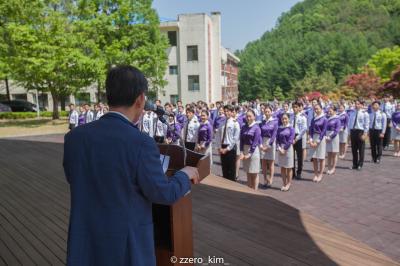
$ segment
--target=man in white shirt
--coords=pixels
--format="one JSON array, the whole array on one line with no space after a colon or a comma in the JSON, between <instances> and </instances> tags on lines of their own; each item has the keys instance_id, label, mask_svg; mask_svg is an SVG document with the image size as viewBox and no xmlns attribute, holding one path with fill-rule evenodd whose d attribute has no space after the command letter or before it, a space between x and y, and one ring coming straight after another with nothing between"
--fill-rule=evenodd
<instances>
[{"instance_id":1,"label":"man in white shirt","mask_svg":"<svg viewBox=\"0 0 400 266\"><path fill-rule=\"evenodd\" d=\"M391 132L390 128L392 123L391 122L391 118L394 111L395 113L395 106L391 101L391 96L389 95L385 95L384 97L384 101L381 107L383 112L386 114L387 122L387 127L389 127L389 130L386 130L385 133L383 140L383 149L385 149L389 146L391 138Z\"/></svg>"},{"instance_id":2,"label":"man in white shirt","mask_svg":"<svg viewBox=\"0 0 400 266\"><path fill-rule=\"evenodd\" d=\"M99 120L104 114L104 105L101 103L100 103L96 105L95 110L96 108L95 116L95 120Z\"/></svg>"},{"instance_id":3,"label":"man in white shirt","mask_svg":"<svg viewBox=\"0 0 400 266\"><path fill-rule=\"evenodd\" d=\"M154 137L154 123L155 117L156 115L151 111L145 111L145 112L142 117L140 124L140 126L141 132L142 132L150 136L150 137Z\"/></svg>"},{"instance_id":4,"label":"man in white shirt","mask_svg":"<svg viewBox=\"0 0 400 266\"><path fill-rule=\"evenodd\" d=\"M89 104L85 104L84 106L85 110L85 124L92 122L94 119L94 115L91 109L90 110L90 106Z\"/></svg>"},{"instance_id":5,"label":"man in white shirt","mask_svg":"<svg viewBox=\"0 0 400 266\"><path fill-rule=\"evenodd\" d=\"M370 121L369 123L369 116L367 112L363 108L364 102L360 100L355 101L356 110L350 114L349 123L350 134L351 140L351 144L353 159L353 165L350 169L357 170L361 170L363 165L364 160L365 146L365 141L368 135Z\"/></svg>"},{"instance_id":6,"label":"man in white shirt","mask_svg":"<svg viewBox=\"0 0 400 266\"><path fill-rule=\"evenodd\" d=\"M197 142L198 136L198 131L200 124L195 114L193 107L190 107L186 109L187 121L186 121L183 133L184 142L187 149L194 151Z\"/></svg>"},{"instance_id":7,"label":"man in white shirt","mask_svg":"<svg viewBox=\"0 0 400 266\"><path fill-rule=\"evenodd\" d=\"M292 106L294 112L293 115L292 125L295 130L295 137L293 145L295 153L294 160L293 177L296 179L302 179L301 173L302 175L303 163L303 137L306 136L307 128L307 119L301 112L301 108L302 102L295 102ZM297 158L297 172L296 169L296 156Z\"/></svg>"},{"instance_id":8,"label":"man in white shirt","mask_svg":"<svg viewBox=\"0 0 400 266\"><path fill-rule=\"evenodd\" d=\"M383 146L383 139L385 135L385 131L387 130L387 118L384 112L380 110L380 104L378 101L374 101L371 105L372 110L369 116L370 123L369 130L369 136L371 148L371 153L373 162L379 164L381 159Z\"/></svg>"},{"instance_id":9,"label":"man in white shirt","mask_svg":"<svg viewBox=\"0 0 400 266\"><path fill-rule=\"evenodd\" d=\"M156 118L153 123L154 123L154 129L155 135L154 133L154 138L157 143L164 143L165 138L168 126L165 123L161 122L159 118L157 116Z\"/></svg>"},{"instance_id":10,"label":"man in white shirt","mask_svg":"<svg viewBox=\"0 0 400 266\"><path fill-rule=\"evenodd\" d=\"M237 144L240 138L240 125L233 116L234 108L231 104L224 107L226 119L225 123L220 129L221 134L219 139L220 147L219 151L221 158L221 164L223 175L223 177L233 181L235 181L237 175L236 172L236 162L237 148L238 150Z\"/></svg>"},{"instance_id":11,"label":"man in white shirt","mask_svg":"<svg viewBox=\"0 0 400 266\"><path fill-rule=\"evenodd\" d=\"M75 110L75 106L74 104L70 104L69 106L70 110L69 115L68 121L69 119L69 129L71 130L78 126L78 122L79 116L78 112Z\"/></svg>"}]
</instances>

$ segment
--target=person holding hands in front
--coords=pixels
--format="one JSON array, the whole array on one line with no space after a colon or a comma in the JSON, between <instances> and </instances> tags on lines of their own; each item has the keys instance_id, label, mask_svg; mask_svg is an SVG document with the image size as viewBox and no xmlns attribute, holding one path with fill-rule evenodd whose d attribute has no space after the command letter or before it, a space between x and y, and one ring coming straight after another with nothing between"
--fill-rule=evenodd
<instances>
[{"instance_id":1,"label":"person holding hands in front","mask_svg":"<svg viewBox=\"0 0 400 266\"><path fill-rule=\"evenodd\" d=\"M311 148L311 155L313 163L314 172L314 176L313 181L315 182L319 182L322 180L323 174L325 167L326 143L326 139L325 139L327 127L327 119L323 111L321 103L317 103L314 107L314 111L315 115L312 119L310 127L310 135L309 144Z\"/></svg>"},{"instance_id":2,"label":"person holding hands in front","mask_svg":"<svg viewBox=\"0 0 400 266\"><path fill-rule=\"evenodd\" d=\"M223 177L232 181L235 181L237 176L236 169L236 156L238 147L237 146L240 136L240 127L238 123L233 116L234 107L231 105L225 105L224 108L226 120L222 127L220 129L221 134L218 135L217 141L220 147L218 150L220 155Z\"/></svg>"},{"instance_id":3,"label":"person holding hands in front","mask_svg":"<svg viewBox=\"0 0 400 266\"><path fill-rule=\"evenodd\" d=\"M391 119L392 125L393 126L392 129L393 133L392 134L392 138L394 142L394 156L396 157L400 157L400 102L398 102L396 106L396 110L395 111L392 115Z\"/></svg>"},{"instance_id":4,"label":"person holding hands in front","mask_svg":"<svg viewBox=\"0 0 400 266\"><path fill-rule=\"evenodd\" d=\"M302 103L298 102L294 102L292 106L294 112L293 119L293 123L292 125L295 131L295 137L293 142L294 152L297 158L297 172L296 167L295 157L294 160L293 177L300 180L302 177L303 161L303 156L304 152L303 151L304 147L303 146L307 130L307 118L301 113L301 109Z\"/></svg>"},{"instance_id":5,"label":"person holding hands in front","mask_svg":"<svg viewBox=\"0 0 400 266\"><path fill-rule=\"evenodd\" d=\"M261 130L259 126L255 120L256 116L254 110L250 109L246 112L247 124L243 126L241 132L240 145L241 149L241 153L240 157L243 162L243 169L247 175L247 185L251 188L257 190L258 186L258 175L260 168L260 155L259 146L261 142Z\"/></svg>"},{"instance_id":6,"label":"person holding hands in front","mask_svg":"<svg viewBox=\"0 0 400 266\"><path fill-rule=\"evenodd\" d=\"M261 132L262 142L260 145L261 154L262 172L264 177L265 187L270 187L273 181L274 174L274 170L275 166L274 167L276 148L276 136L278 128L278 121L272 115L272 110L271 106L267 105L264 109L264 113L265 119L261 122L260 126ZM269 175L267 174L269 169Z\"/></svg>"},{"instance_id":7,"label":"person holding hands in front","mask_svg":"<svg viewBox=\"0 0 400 266\"><path fill-rule=\"evenodd\" d=\"M369 115L370 126L369 127L369 137L371 149L372 161L375 163L379 164L381 160L383 147L383 141L385 134L386 129L387 131L387 118L386 113L380 110L380 101L374 101L371 105L371 112Z\"/></svg>"},{"instance_id":8,"label":"person holding hands in front","mask_svg":"<svg viewBox=\"0 0 400 266\"><path fill-rule=\"evenodd\" d=\"M349 123L350 134L351 142L351 146L353 158L353 164L351 169L356 170L361 170L363 166L364 161L365 145L365 141L368 137L369 125L369 114L363 109L364 103L362 100L355 100L355 110L350 114Z\"/></svg>"},{"instance_id":9,"label":"person holding hands in front","mask_svg":"<svg viewBox=\"0 0 400 266\"><path fill-rule=\"evenodd\" d=\"M196 147L196 151L203 154L209 154L210 156L211 161L212 159L212 152L211 154L212 146L211 144L212 140L212 135L213 129L210 121L209 120L209 115L208 111L204 110L201 113L201 120L200 125L198 129L198 139Z\"/></svg>"},{"instance_id":10,"label":"person holding hands in front","mask_svg":"<svg viewBox=\"0 0 400 266\"><path fill-rule=\"evenodd\" d=\"M281 117L281 125L278 129L277 134L277 144L278 160L278 164L281 168L281 173L283 184L281 191L287 191L290 189L292 178L292 170L294 166L294 157L293 144L295 137L295 132L294 128L290 124L290 119L289 114L284 113Z\"/></svg>"},{"instance_id":11,"label":"person holding hands in front","mask_svg":"<svg viewBox=\"0 0 400 266\"><path fill-rule=\"evenodd\" d=\"M336 170L337 158L339 151L339 134L341 126L341 122L339 116L336 115L337 107L333 106L328 106L328 118L327 131L326 140L327 162L328 169L327 174L330 175L334 174Z\"/></svg>"},{"instance_id":12,"label":"person holding hands in front","mask_svg":"<svg viewBox=\"0 0 400 266\"><path fill-rule=\"evenodd\" d=\"M346 111L346 108L344 104L340 104L339 107L338 114L341 125L339 133L339 158L344 160L347 150L348 134L348 130L349 116Z\"/></svg>"}]
</instances>

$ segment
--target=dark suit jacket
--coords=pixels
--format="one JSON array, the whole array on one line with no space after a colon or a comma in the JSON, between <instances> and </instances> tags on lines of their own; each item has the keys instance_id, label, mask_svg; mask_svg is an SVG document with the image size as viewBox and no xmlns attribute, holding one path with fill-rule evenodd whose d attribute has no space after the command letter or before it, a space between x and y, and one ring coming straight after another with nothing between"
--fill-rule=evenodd
<instances>
[{"instance_id":1,"label":"dark suit jacket","mask_svg":"<svg viewBox=\"0 0 400 266\"><path fill-rule=\"evenodd\" d=\"M64 169L66 177L70 185L71 197L71 207L68 240L67 265L139 265L148 266L155 265L155 255L153 235L152 210L152 202L168 205L172 204L189 191L191 184L187 174L178 171L172 178L167 179L163 172L160 162L159 151L153 139L142 133L131 123L118 113L107 113L101 119L74 129L65 136L64 153Z\"/></svg>"}]
</instances>

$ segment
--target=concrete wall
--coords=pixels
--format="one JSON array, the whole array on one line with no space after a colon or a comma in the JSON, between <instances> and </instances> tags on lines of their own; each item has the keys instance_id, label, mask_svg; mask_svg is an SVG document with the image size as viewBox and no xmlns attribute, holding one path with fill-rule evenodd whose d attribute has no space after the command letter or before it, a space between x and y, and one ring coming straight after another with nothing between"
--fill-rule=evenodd
<instances>
[{"instance_id":1,"label":"concrete wall","mask_svg":"<svg viewBox=\"0 0 400 266\"><path fill-rule=\"evenodd\" d=\"M196 14L185 14L179 15L177 21L161 23L160 27L162 32L167 35L168 31L177 30L177 47L171 47L167 50L169 61L169 65L173 65L177 64L179 73L178 77L169 74L169 68L167 69L165 77L169 84L160 92L158 97L164 103L170 101L170 95L178 94L180 99L185 103L193 102L200 100L208 102L214 102L220 100L222 96L221 93L221 16L219 12L214 12L210 16L204 13ZM199 75L200 91L189 91L188 84L188 75ZM197 45L198 49L198 61L187 61L187 46Z\"/></svg>"}]
</instances>

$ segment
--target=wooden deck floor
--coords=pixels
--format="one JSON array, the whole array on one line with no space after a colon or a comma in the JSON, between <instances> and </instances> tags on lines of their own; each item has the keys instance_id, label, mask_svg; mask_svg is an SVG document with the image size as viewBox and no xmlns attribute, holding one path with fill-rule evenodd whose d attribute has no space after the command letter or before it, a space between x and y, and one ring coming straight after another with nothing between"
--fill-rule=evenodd
<instances>
[{"instance_id":1,"label":"wooden deck floor","mask_svg":"<svg viewBox=\"0 0 400 266\"><path fill-rule=\"evenodd\" d=\"M208 256L224 259L225 265L400 265L389 258L320 221L266 195L252 191L244 186L211 175L193 189L193 212L195 255L207 261ZM64 177L62 166L62 144L13 140L0 140L0 265L61 265L65 263L69 208L69 189Z\"/></svg>"}]
</instances>

